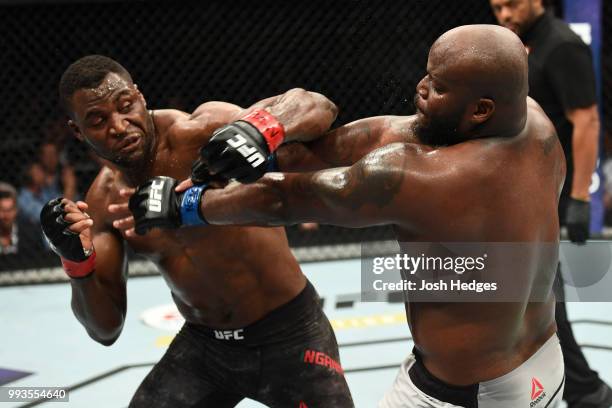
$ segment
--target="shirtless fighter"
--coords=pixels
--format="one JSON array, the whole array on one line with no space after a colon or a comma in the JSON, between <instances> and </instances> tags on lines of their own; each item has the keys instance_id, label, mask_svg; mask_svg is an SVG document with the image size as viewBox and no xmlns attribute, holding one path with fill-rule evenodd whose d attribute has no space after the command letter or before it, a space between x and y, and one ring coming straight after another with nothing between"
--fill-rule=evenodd
<instances>
[{"instance_id":1,"label":"shirtless fighter","mask_svg":"<svg viewBox=\"0 0 612 408\"><path fill-rule=\"evenodd\" d=\"M233 407L245 396L272 407L352 407L353 403L339 361L337 344L331 327L320 306L320 300L290 252L283 229L201 226L196 207L198 189L192 190L177 201L174 209L182 215L176 221L190 228L151 232L141 237L127 237L114 227L121 189L139 185L156 175L182 179L190 176L192 164L213 133L232 132L237 149L216 158L232 166L232 177L246 180L243 165L260 176L265 171L266 157L284 140L308 140L326 131L334 120L337 112L335 105L321 95L298 89L262 101L245 110L228 103L206 102L190 114L175 110L147 110L144 98L125 69L115 61L102 56L87 56L70 65L60 79L60 97L70 116L69 124L78 138L86 143L107 162L90 188L84 203L59 198L48 203L41 213L42 226L48 240L61 257L72 287L72 309L91 337L103 345L112 345L120 334L126 313L126 288L127 268L125 244L156 262L186 323L171 344L164 356L143 381L130 403L130 407ZM161 195L174 187L159 181L151 186ZM199 161L193 171L205 178L207 171ZM163 211L161 207L152 202L151 210Z\"/></svg>"},{"instance_id":2,"label":"shirtless fighter","mask_svg":"<svg viewBox=\"0 0 612 408\"><path fill-rule=\"evenodd\" d=\"M402 365L394 385L381 402L380 407L489 407L494 408L555 407L561 399L564 380L563 361L554 323L554 296L550 290L558 259L538 252L540 242L558 249L559 229L556 210L565 172L563 153L552 125L538 105L528 98L527 56L519 38L506 28L477 25L456 28L442 35L430 49L426 75L417 86L415 100L418 115L407 117L379 117L361 120L338 129L312 143L288 145L277 152L278 167L288 173L269 173L251 185L231 184L222 189L207 189L200 201L200 216L210 224L226 225L235 224L280 225L311 221L351 227L392 224L400 242L498 242L535 244L522 258L525 267L513 269L513 277L522 288L523 298L507 303L410 302L406 304L416 349ZM132 210L134 217L120 221L128 233L151 222L155 215L142 209L141 201L149 197L146 185L134 192ZM530 294L537 285L545 286L545 298L533 302ZM168 201L191 184L188 179L163 200ZM503 264L512 264L517 260L507 258ZM215 159L207 162L214 169ZM164 226L171 227L171 217Z\"/></svg>"}]
</instances>

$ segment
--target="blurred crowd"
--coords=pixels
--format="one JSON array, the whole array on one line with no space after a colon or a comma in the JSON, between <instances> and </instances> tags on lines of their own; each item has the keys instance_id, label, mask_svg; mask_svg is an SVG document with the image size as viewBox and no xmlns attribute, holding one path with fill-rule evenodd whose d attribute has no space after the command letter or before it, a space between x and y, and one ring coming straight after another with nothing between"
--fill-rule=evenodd
<instances>
[{"instance_id":1,"label":"blurred crowd","mask_svg":"<svg viewBox=\"0 0 612 408\"><path fill-rule=\"evenodd\" d=\"M56 257L51 254L48 245L43 238L40 226L39 214L45 203L53 198L62 196L75 201L82 198L101 164L94 155L85 154L81 159L68 160L67 129L57 128L57 123L55 130L51 128L48 133L56 136L47 138L30 149L33 154L9 158L15 165L13 169L13 183L0 179L0 270L19 269L53 265L57 263ZM29 161L19 160L29 156ZM79 168L78 177L75 167Z\"/></svg>"}]
</instances>

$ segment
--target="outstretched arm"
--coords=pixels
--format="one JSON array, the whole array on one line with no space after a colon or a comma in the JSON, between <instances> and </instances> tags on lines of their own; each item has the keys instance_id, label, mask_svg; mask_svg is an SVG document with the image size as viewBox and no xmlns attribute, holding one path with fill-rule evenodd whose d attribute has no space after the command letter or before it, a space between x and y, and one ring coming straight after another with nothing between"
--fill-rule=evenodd
<instances>
[{"instance_id":1,"label":"outstretched arm","mask_svg":"<svg viewBox=\"0 0 612 408\"><path fill-rule=\"evenodd\" d=\"M130 204L117 205L127 215L130 210L132 214L112 224L130 236L143 233L152 228L175 228L179 226L208 224L225 225L255 225L266 226L287 225L308 221L351 227L387 224L404 224L411 221L406 216L417 203L412 197L419 194L423 187L423 180L431 177L421 177L419 160L414 160L415 170L409 170L407 164L417 157L419 148L413 145L393 144L371 153L351 167L338 168L311 173L270 173L251 184L232 183L221 189L204 190L187 179L175 188L176 180L166 177L155 177L137 189L126 189L121 193L125 197L130 196ZM152 194L160 204L155 209L150 206Z\"/></svg>"},{"instance_id":2,"label":"outstretched arm","mask_svg":"<svg viewBox=\"0 0 612 408\"><path fill-rule=\"evenodd\" d=\"M318 138L328 130L337 117L338 109L333 102L321 94L304 90L300 88L294 88L283 94L257 102L236 119L246 115L254 110L263 109L270 113L283 125L285 132L284 142L306 142Z\"/></svg>"},{"instance_id":3,"label":"outstretched arm","mask_svg":"<svg viewBox=\"0 0 612 408\"><path fill-rule=\"evenodd\" d=\"M200 183L210 179L210 175L218 175L225 179L236 179L242 182L251 182L263 175L274 160L273 154L282 143L297 141L308 141L318 137L329 129L336 117L337 107L323 95L299 89L292 89L284 94L263 100L244 110L234 105L218 102L209 102L202 105L194 112L188 120L182 121L181 128L183 134L193 133L200 138L199 145L207 143L201 150L201 158L194 166L192 178Z\"/></svg>"},{"instance_id":4,"label":"outstretched arm","mask_svg":"<svg viewBox=\"0 0 612 408\"><path fill-rule=\"evenodd\" d=\"M254 111L263 109L271 114L283 125L285 133L285 142L300 141L309 141L319 137L327 131L336 118L338 110L334 103L321 94L304 90L300 88L294 88L283 94L261 100L246 109L230 103L215 101L203 103L184 121L178 123L186 137L192 136L197 139L200 145L207 143L213 131L223 126L241 119Z\"/></svg>"},{"instance_id":5,"label":"outstretched arm","mask_svg":"<svg viewBox=\"0 0 612 408\"><path fill-rule=\"evenodd\" d=\"M286 172L305 172L337 167L351 166L372 151L386 145L397 142L410 142L414 137L413 125L415 117L379 116L356 121L335 129L310 142L304 143L290 143L282 145L277 152L277 163L280 170Z\"/></svg>"},{"instance_id":6,"label":"outstretched arm","mask_svg":"<svg viewBox=\"0 0 612 408\"><path fill-rule=\"evenodd\" d=\"M231 184L223 189L206 191L201 203L201 213L208 223L222 225L286 225L309 221L351 227L396 223L400 212L400 197L405 184L407 155L405 155L406 145L395 144L374 152L350 167L339 168L310 173L291 174L281 173L270 173L250 185Z\"/></svg>"},{"instance_id":7,"label":"outstretched arm","mask_svg":"<svg viewBox=\"0 0 612 408\"><path fill-rule=\"evenodd\" d=\"M207 224L222 225L252 225L265 226L288 225L303 222L315 222L355 228L376 225L390 224L419 230L433 214L452 211L461 212L467 199L461 202L460 208L454 205L452 198L461 195L484 182L480 162L482 150L461 146L437 150L426 146L408 143L394 143L372 152L352 166L307 173L270 173L249 185L231 183L222 189L207 189L202 186L193 186L192 180L186 180L176 187L176 180L166 177L155 177L137 189L122 192L123 196L131 196L129 208L125 204L123 210L134 214L115 222L113 226L125 231L128 236L135 235L135 228L141 234L152 228L172 228ZM155 197L155 206L151 205L151 196ZM473 195L470 199L477 201L481 198Z\"/></svg>"}]
</instances>

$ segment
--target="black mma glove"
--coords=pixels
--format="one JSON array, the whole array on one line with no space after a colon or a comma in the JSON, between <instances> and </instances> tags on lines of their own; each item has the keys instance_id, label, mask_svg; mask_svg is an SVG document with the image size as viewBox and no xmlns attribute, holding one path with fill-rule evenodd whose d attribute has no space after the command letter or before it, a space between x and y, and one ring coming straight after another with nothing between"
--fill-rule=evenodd
<instances>
[{"instance_id":1,"label":"black mma glove","mask_svg":"<svg viewBox=\"0 0 612 408\"><path fill-rule=\"evenodd\" d=\"M206 225L205 220L201 217L199 208L202 195L207 185L194 186L181 193L175 191L177 180L162 175L151 179L137 188L136 192L130 197L129 207L134 217L136 234L143 235L152 228L177 228L183 225Z\"/></svg>"},{"instance_id":2,"label":"black mma glove","mask_svg":"<svg viewBox=\"0 0 612 408\"><path fill-rule=\"evenodd\" d=\"M87 276L93 272L95 264L95 252L93 248L89 251L84 250L79 234L73 232L68 229L71 224L64 219L66 213L64 206L61 202L63 198L61 197L48 201L43 207L40 214L40 220L43 234L53 251L60 256L64 269L71 278L78 278Z\"/></svg>"},{"instance_id":3,"label":"black mma glove","mask_svg":"<svg viewBox=\"0 0 612 408\"><path fill-rule=\"evenodd\" d=\"M566 213L566 217L565 221L567 228L570 241L579 244L584 244L589 237L590 231L590 204L588 201L584 201L572 198L569 198Z\"/></svg>"},{"instance_id":4,"label":"black mma glove","mask_svg":"<svg viewBox=\"0 0 612 408\"><path fill-rule=\"evenodd\" d=\"M243 183L250 183L261 177L266 171L270 171L270 164L276 161L273 154L284 139L284 129L281 123L273 116L265 110L256 110L241 119L216 130L208 143L200 151L201 158L210 174L219 175L226 179L234 179ZM203 166L197 166L192 169L192 179L200 180L204 179L205 175L202 170Z\"/></svg>"}]
</instances>

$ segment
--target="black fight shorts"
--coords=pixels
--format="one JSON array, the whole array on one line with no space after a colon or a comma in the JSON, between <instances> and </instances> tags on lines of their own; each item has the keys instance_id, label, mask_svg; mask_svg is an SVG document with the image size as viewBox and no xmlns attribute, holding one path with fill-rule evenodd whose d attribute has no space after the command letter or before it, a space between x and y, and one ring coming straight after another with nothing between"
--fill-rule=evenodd
<instances>
[{"instance_id":1,"label":"black fight shorts","mask_svg":"<svg viewBox=\"0 0 612 408\"><path fill-rule=\"evenodd\" d=\"M321 307L321 301L312 285L308 282L304 290L292 300L269 313L266 317L244 328L226 329L217 329L186 323L177 335L160 361L147 376L137 390L129 406L133 408L233 407L241 400L246 397L273 408L341 408L354 406L340 363L337 342L331 326Z\"/></svg>"}]
</instances>

